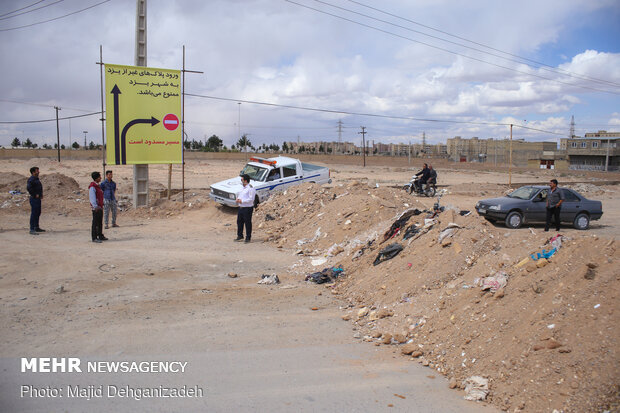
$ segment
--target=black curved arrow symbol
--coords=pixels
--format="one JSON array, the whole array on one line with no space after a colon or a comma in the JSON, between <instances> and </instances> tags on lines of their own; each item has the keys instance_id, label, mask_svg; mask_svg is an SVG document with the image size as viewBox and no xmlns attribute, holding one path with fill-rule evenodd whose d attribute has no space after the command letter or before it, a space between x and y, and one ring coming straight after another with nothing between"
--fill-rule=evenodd
<instances>
[{"instance_id":1,"label":"black curved arrow symbol","mask_svg":"<svg viewBox=\"0 0 620 413\"><path fill-rule=\"evenodd\" d=\"M114 140L115 160L115 164L120 164L120 136L119 131L120 127L119 125L120 121L119 116L119 94L121 94L120 90L116 84L115 84L111 92L114 96Z\"/></svg>"},{"instance_id":2,"label":"black curved arrow symbol","mask_svg":"<svg viewBox=\"0 0 620 413\"><path fill-rule=\"evenodd\" d=\"M160 122L157 118L151 117L151 119L135 119L127 123L123 129L121 136L121 155L122 157L121 164L126 164L126 135L130 127L137 124L143 123L147 123L153 126Z\"/></svg>"}]
</instances>

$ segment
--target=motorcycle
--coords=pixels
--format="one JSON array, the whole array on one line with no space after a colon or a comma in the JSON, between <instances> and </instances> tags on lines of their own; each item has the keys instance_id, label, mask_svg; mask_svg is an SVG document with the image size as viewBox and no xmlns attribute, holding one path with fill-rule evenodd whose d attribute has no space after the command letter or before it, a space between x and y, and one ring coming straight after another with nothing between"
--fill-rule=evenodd
<instances>
[{"instance_id":1,"label":"motorcycle","mask_svg":"<svg viewBox=\"0 0 620 413\"><path fill-rule=\"evenodd\" d=\"M428 197L434 197L436 193L436 181L430 181L425 184L421 184L418 176L414 176L411 181L407 184L402 187L407 193L411 194L415 192L418 195L422 195Z\"/></svg>"}]
</instances>

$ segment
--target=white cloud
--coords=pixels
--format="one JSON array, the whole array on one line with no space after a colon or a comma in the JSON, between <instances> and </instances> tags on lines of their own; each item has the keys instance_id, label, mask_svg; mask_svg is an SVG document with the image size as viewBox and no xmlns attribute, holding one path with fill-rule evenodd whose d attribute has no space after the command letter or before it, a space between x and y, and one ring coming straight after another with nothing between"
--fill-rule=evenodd
<instances>
[{"instance_id":1,"label":"white cloud","mask_svg":"<svg viewBox=\"0 0 620 413\"><path fill-rule=\"evenodd\" d=\"M613 125L618 125L619 96L582 89L578 85L620 91L611 84L594 83L502 59L357 16L349 17L403 36L541 77L530 76L463 57L317 13L283 1L261 0L170 1L152 0L148 7L148 65L158 67L182 68L181 46L186 45L186 69L205 71L204 75L186 74L187 92L236 99L253 100L289 105L399 116L502 123L501 118L528 119L554 131L566 129L572 113L585 125L593 112ZM55 22L0 34L2 98L64 106L61 115L81 114L68 108L99 110L99 44L103 45L105 63L134 64L135 4L131 2L110 2L86 12ZM463 4L447 0L411 2L394 0L377 6L398 15L534 60L548 60L559 69L620 84L620 54L603 50L595 37L587 51L571 53L571 31L594 26L597 14L616 6L613 0L525 1L515 3L474 0ZM366 124L376 140L393 140L427 131L433 140L455 135L489 137L505 135L506 126L454 124L366 118L242 104L241 130L269 143L294 138L337 139L336 120L341 119L351 128ZM229 144L238 138L238 103L196 98L186 99L186 121L190 137L217 134ZM51 119L54 109L0 102L1 120ZM0 144L6 144L13 134L55 137L55 124L2 125ZM329 0L333 3L438 36L445 35L356 6L345 0ZM87 129L94 135L101 129L96 116L71 121L72 137ZM64 2L48 9L47 18L78 9L76 2ZM0 23L0 29L43 19L40 14ZM346 14L308 0L298 0L305 4L339 14ZM0 13L17 8L18 2L3 2ZM531 139L545 139L543 133L525 132ZM348 129L349 139L358 139L357 130ZM61 133L68 135L69 124L61 122Z\"/></svg>"}]
</instances>

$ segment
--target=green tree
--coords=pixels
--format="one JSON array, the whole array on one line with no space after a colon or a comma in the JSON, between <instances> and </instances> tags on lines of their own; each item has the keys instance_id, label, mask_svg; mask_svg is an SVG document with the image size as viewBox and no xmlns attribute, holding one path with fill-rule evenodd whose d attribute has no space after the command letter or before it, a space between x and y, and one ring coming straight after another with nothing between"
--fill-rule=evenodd
<instances>
[{"instance_id":1,"label":"green tree","mask_svg":"<svg viewBox=\"0 0 620 413\"><path fill-rule=\"evenodd\" d=\"M96 147L93 141L90 141L89 146L88 144L88 149L90 150L94 150Z\"/></svg>"},{"instance_id":2,"label":"green tree","mask_svg":"<svg viewBox=\"0 0 620 413\"><path fill-rule=\"evenodd\" d=\"M46 143L42 145L42 148L45 149L52 149L51 145L50 145Z\"/></svg>"},{"instance_id":3,"label":"green tree","mask_svg":"<svg viewBox=\"0 0 620 413\"><path fill-rule=\"evenodd\" d=\"M285 142L283 142L282 147L282 151L288 153L289 149L288 144Z\"/></svg>"},{"instance_id":4,"label":"green tree","mask_svg":"<svg viewBox=\"0 0 620 413\"><path fill-rule=\"evenodd\" d=\"M223 141L216 135L212 135L207 141L207 147L211 149L216 152L219 152L222 145L223 145Z\"/></svg>"},{"instance_id":5,"label":"green tree","mask_svg":"<svg viewBox=\"0 0 620 413\"><path fill-rule=\"evenodd\" d=\"M61 144L61 149L65 149L66 148L64 144Z\"/></svg>"},{"instance_id":6,"label":"green tree","mask_svg":"<svg viewBox=\"0 0 620 413\"><path fill-rule=\"evenodd\" d=\"M319 152L322 153L326 152L325 151L323 144L320 144L319 148Z\"/></svg>"},{"instance_id":7,"label":"green tree","mask_svg":"<svg viewBox=\"0 0 620 413\"><path fill-rule=\"evenodd\" d=\"M31 148L33 145L32 141L28 138L27 138L25 142L24 141L23 146L27 148Z\"/></svg>"},{"instance_id":8,"label":"green tree","mask_svg":"<svg viewBox=\"0 0 620 413\"><path fill-rule=\"evenodd\" d=\"M75 149L79 149L80 147L79 143L75 142L72 144L72 148Z\"/></svg>"},{"instance_id":9,"label":"green tree","mask_svg":"<svg viewBox=\"0 0 620 413\"><path fill-rule=\"evenodd\" d=\"M21 146L21 142L16 136L11 143L12 148L13 147L17 147Z\"/></svg>"},{"instance_id":10,"label":"green tree","mask_svg":"<svg viewBox=\"0 0 620 413\"><path fill-rule=\"evenodd\" d=\"M249 148L253 149L252 145L248 137L245 134L238 140L237 145L237 146L241 151L246 150L248 150L245 148Z\"/></svg>"},{"instance_id":11,"label":"green tree","mask_svg":"<svg viewBox=\"0 0 620 413\"><path fill-rule=\"evenodd\" d=\"M183 144L185 149L188 150L191 148L191 142L186 140L185 140Z\"/></svg>"}]
</instances>

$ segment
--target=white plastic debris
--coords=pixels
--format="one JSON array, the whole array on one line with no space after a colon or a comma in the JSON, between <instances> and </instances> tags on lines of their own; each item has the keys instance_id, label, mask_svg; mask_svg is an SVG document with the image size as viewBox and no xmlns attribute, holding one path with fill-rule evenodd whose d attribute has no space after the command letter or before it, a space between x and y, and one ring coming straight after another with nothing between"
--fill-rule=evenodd
<instances>
[{"instance_id":1,"label":"white plastic debris","mask_svg":"<svg viewBox=\"0 0 620 413\"><path fill-rule=\"evenodd\" d=\"M476 401L481 400L485 400L489 392L488 383L488 379L484 378L480 376L471 376L463 382L465 389L466 395L463 397L467 400Z\"/></svg>"},{"instance_id":2,"label":"white plastic debris","mask_svg":"<svg viewBox=\"0 0 620 413\"><path fill-rule=\"evenodd\" d=\"M260 284L271 285L279 284L280 282L278 276L275 274L270 275L264 274L261 276L261 280L256 283Z\"/></svg>"},{"instance_id":3,"label":"white plastic debris","mask_svg":"<svg viewBox=\"0 0 620 413\"><path fill-rule=\"evenodd\" d=\"M311 263L314 266L319 266L324 264L328 261L327 260L326 258L317 258L312 260Z\"/></svg>"}]
</instances>

